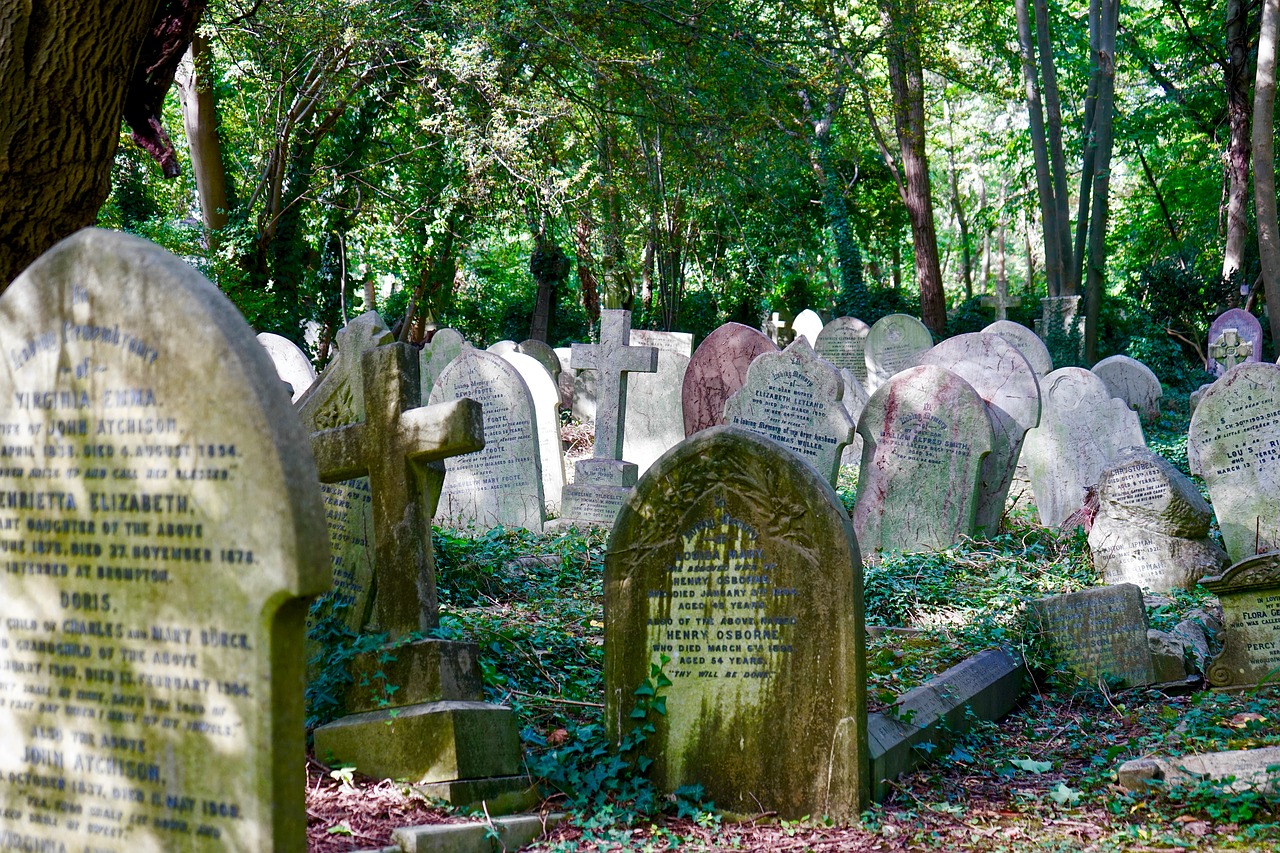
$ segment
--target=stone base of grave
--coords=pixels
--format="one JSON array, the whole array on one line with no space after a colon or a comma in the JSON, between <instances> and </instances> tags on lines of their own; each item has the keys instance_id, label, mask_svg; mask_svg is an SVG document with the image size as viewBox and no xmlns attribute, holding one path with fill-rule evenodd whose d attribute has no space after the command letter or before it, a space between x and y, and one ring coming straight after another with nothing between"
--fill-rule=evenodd
<instances>
[{"instance_id":1,"label":"stone base of grave","mask_svg":"<svg viewBox=\"0 0 1280 853\"><path fill-rule=\"evenodd\" d=\"M421 784L415 786L415 790L430 798L444 801L457 808L478 807L482 802L489 815L509 814L535 809L542 800L541 791L524 775Z\"/></svg>"},{"instance_id":2,"label":"stone base of grave","mask_svg":"<svg viewBox=\"0 0 1280 853\"><path fill-rule=\"evenodd\" d=\"M617 460L592 458L576 462L574 483L565 485L562 496L561 518L557 520L556 527L562 529L572 526L612 526L623 503L630 494L637 481L638 469L634 463Z\"/></svg>"},{"instance_id":3,"label":"stone base of grave","mask_svg":"<svg viewBox=\"0 0 1280 853\"><path fill-rule=\"evenodd\" d=\"M516 720L511 709L472 701L442 701L356 713L314 730L315 757L327 764L349 766L368 776L403 780L417 784L516 776L523 768Z\"/></svg>"}]
</instances>

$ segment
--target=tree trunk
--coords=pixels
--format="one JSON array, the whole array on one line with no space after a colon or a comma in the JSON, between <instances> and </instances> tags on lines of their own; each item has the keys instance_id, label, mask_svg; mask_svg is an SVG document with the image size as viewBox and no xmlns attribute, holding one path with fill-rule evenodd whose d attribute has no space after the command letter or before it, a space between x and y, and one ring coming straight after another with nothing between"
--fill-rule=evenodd
<instances>
[{"instance_id":1,"label":"tree trunk","mask_svg":"<svg viewBox=\"0 0 1280 853\"><path fill-rule=\"evenodd\" d=\"M1239 292L1239 285L1243 283L1242 268L1248 230L1246 205L1249 176L1250 124L1247 71L1249 58L1248 29L1248 4L1243 0L1227 0L1226 34L1227 56L1224 71L1229 127L1229 137L1225 160L1228 187L1226 218L1226 237L1222 273L1223 279L1236 285L1232 292Z\"/></svg>"},{"instance_id":2,"label":"tree trunk","mask_svg":"<svg viewBox=\"0 0 1280 853\"><path fill-rule=\"evenodd\" d=\"M531 339L549 343L549 328L557 300L559 284L567 277L570 267L569 259L555 240L548 235L544 226L535 235L535 246L531 254L529 267L537 287L534 310L529 335Z\"/></svg>"},{"instance_id":3,"label":"tree trunk","mask_svg":"<svg viewBox=\"0 0 1280 853\"><path fill-rule=\"evenodd\" d=\"M1057 209L1053 194L1048 148L1035 59L1035 47L1027 4L1027 0L1014 0L1028 109L1029 125L1037 182L1037 194L1041 213L1044 238L1048 296L1063 296L1063 269L1060 242L1053 237L1059 233Z\"/></svg>"},{"instance_id":4,"label":"tree trunk","mask_svg":"<svg viewBox=\"0 0 1280 853\"><path fill-rule=\"evenodd\" d=\"M1274 105L1276 88L1277 38L1280 27L1280 0L1264 0L1257 61L1252 138L1254 167L1255 205L1259 239L1259 249L1273 342L1280 342L1280 226L1277 221L1277 211L1274 154Z\"/></svg>"},{"instance_id":5,"label":"tree trunk","mask_svg":"<svg viewBox=\"0 0 1280 853\"><path fill-rule=\"evenodd\" d=\"M1068 285L1073 293L1078 293L1084 277L1083 271L1087 250L1088 225L1092 188L1096 170L1096 156L1095 119L1100 74L1099 47L1101 13L1100 0L1090 0L1088 23L1090 36L1090 71L1085 100L1082 130L1082 145L1083 151L1074 245L1071 266L1066 272Z\"/></svg>"},{"instance_id":6,"label":"tree trunk","mask_svg":"<svg viewBox=\"0 0 1280 853\"><path fill-rule=\"evenodd\" d=\"M93 222L110 189L110 171L119 137L122 113L131 73L159 6L158 0L123 0L85 3L50 0L44 3L0 3L0 143L0 290L58 240Z\"/></svg>"},{"instance_id":7,"label":"tree trunk","mask_svg":"<svg viewBox=\"0 0 1280 853\"><path fill-rule=\"evenodd\" d=\"M1085 286L1085 301L1084 358L1089 365L1097 361L1098 327L1105 282L1105 264L1106 258L1105 239L1108 217L1110 165L1112 153L1112 137L1115 71L1115 55L1119 8L1119 0L1103 0L1100 20L1103 25L1099 42L1100 73L1095 121L1095 136L1097 143L1096 165L1089 233L1089 256Z\"/></svg>"},{"instance_id":8,"label":"tree trunk","mask_svg":"<svg viewBox=\"0 0 1280 853\"><path fill-rule=\"evenodd\" d=\"M890 84L893 96L895 127L901 151L907 209L912 231L917 281L919 286L921 319L937 339L945 335L946 307L939 261L926 148L923 71L916 27L920 16L913 0L883 0L882 19L885 27Z\"/></svg>"},{"instance_id":9,"label":"tree trunk","mask_svg":"<svg viewBox=\"0 0 1280 853\"><path fill-rule=\"evenodd\" d=\"M178 73L177 84L190 153L192 173L195 178L202 222L207 232L217 232L226 226L230 208L227 179L218 129L219 122L208 65L211 60L207 38L198 34L193 39L190 51ZM214 236L209 234L210 246L214 246Z\"/></svg>"},{"instance_id":10,"label":"tree trunk","mask_svg":"<svg viewBox=\"0 0 1280 853\"><path fill-rule=\"evenodd\" d=\"M591 239L594 228L594 223L589 213L585 210L580 214L574 233L577 270L584 308L589 323L593 326L599 323L600 313L599 286L595 275L591 247Z\"/></svg>"},{"instance_id":11,"label":"tree trunk","mask_svg":"<svg viewBox=\"0 0 1280 853\"><path fill-rule=\"evenodd\" d=\"M1049 20L1046 0L1033 0L1035 7L1037 41L1046 112L1050 162L1053 179L1054 204L1056 209L1057 237L1063 272L1062 289L1065 294L1078 293L1078 282L1073 282L1068 271L1073 268L1065 159L1062 140L1062 123L1060 101L1052 49L1052 32Z\"/></svg>"},{"instance_id":12,"label":"tree trunk","mask_svg":"<svg viewBox=\"0 0 1280 853\"><path fill-rule=\"evenodd\" d=\"M961 200L958 183L958 170L956 164L951 120L949 115L944 115L944 121L948 126L948 132L951 144L948 148L948 157L950 184L953 208L960 233L962 276L966 299L970 299L974 296L972 276L972 260L969 239L969 231ZM949 114L949 107L944 104L944 108Z\"/></svg>"}]
</instances>

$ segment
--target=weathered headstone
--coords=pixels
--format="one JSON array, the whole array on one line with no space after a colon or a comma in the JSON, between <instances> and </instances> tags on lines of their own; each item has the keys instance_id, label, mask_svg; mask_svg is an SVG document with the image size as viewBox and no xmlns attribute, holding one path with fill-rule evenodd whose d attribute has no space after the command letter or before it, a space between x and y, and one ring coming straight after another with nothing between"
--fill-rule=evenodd
<instances>
[{"instance_id":1,"label":"weathered headstone","mask_svg":"<svg viewBox=\"0 0 1280 853\"><path fill-rule=\"evenodd\" d=\"M626 427L621 458L637 465L637 476L642 476L661 455L685 439L682 409L682 385L690 360L688 355L658 347L657 371L653 373L635 373L630 376L628 387L625 418ZM633 332L633 341L637 333Z\"/></svg>"},{"instance_id":2,"label":"weathered headstone","mask_svg":"<svg viewBox=\"0 0 1280 853\"><path fill-rule=\"evenodd\" d=\"M1099 486L1099 508L1088 537L1094 563L1108 584L1132 583L1161 593L1176 588L1193 589L1201 577L1218 573L1228 562L1225 551L1208 537L1212 511L1192 482L1162 457L1145 448L1135 447L1120 451L1101 475Z\"/></svg>"},{"instance_id":3,"label":"weathered headstone","mask_svg":"<svg viewBox=\"0 0 1280 853\"><path fill-rule=\"evenodd\" d=\"M949 370L966 379L987 405L993 431L992 451L983 462L975 523L977 531L990 535L997 533L1026 432L1039 424L1041 407L1039 385L1030 364L1016 347L998 335L987 333L970 333L948 338L916 357L917 364L932 364Z\"/></svg>"},{"instance_id":4,"label":"weathered headstone","mask_svg":"<svg viewBox=\"0 0 1280 853\"><path fill-rule=\"evenodd\" d=\"M817 357L804 336L800 335L783 352L762 354L750 365L744 385L726 402L724 414L726 423L769 437L798 455L811 465L834 486L837 479L843 448L851 442L856 427L843 403L844 379L831 364Z\"/></svg>"},{"instance_id":5,"label":"weathered headstone","mask_svg":"<svg viewBox=\"0 0 1280 853\"><path fill-rule=\"evenodd\" d=\"M543 492L539 438L531 393L516 369L502 357L466 346L439 377L428 401L432 404L464 398L476 400L483 408L485 446L481 451L445 460L446 473L436 516L439 525L461 528L477 525L486 528L499 525L542 532L545 515L545 497Z\"/></svg>"},{"instance_id":6,"label":"weathered headstone","mask_svg":"<svg viewBox=\"0 0 1280 853\"><path fill-rule=\"evenodd\" d=\"M657 664L671 684L657 691L665 700L666 714L650 716L655 728L641 747L653 761L649 775L665 791L698 783L718 807L746 813L773 811L786 820L819 813L840 821L856 817L868 797L862 571L850 521L833 489L812 468L773 441L731 426L700 431L666 456L642 480L618 516L605 562L605 720L615 742L632 729L636 694ZM778 720L803 721L779 736Z\"/></svg>"},{"instance_id":7,"label":"weathered headstone","mask_svg":"<svg viewBox=\"0 0 1280 853\"><path fill-rule=\"evenodd\" d=\"M817 354L841 370L849 370L865 390L866 384L867 368L865 358L865 343L871 327L859 319L850 317L841 317L833 320L825 326L819 334L814 348Z\"/></svg>"},{"instance_id":8,"label":"weathered headstone","mask_svg":"<svg viewBox=\"0 0 1280 853\"><path fill-rule=\"evenodd\" d=\"M630 345L631 311L605 310L601 312L600 343L595 345L573 344L573 361L577 366L594 369L599 377L593 457L576 462L574 482L565 488L562 518L567 522L611 526L621 505L637 480L637 465L622 459L629 373L652 373L657 370L658 352L656 348Z\"/></svg>"},{"instance_id":9,"label":"weathered headstone","mask_svg":"<svg viewBox=\"0 0 1280 853\"><path fill-rule=\"evenodd\" d=\"M1125 355L1115 355L1099 361L1091 370L1102 379L1112 397L1123 400L1145 421L1154 421L1159 417L1162 388L1158 377L1142 362Z\"/></svg>"},{"instance_id":10,"label":"weathered headstone","mask_svg":"<svg viewBox=\"0 0 1280 853\"><path fill-rule=\"evenodd\" d=\"M563 367L555 350L546 343L535 339L528 339L517 345L516 352L532 357L548 372L554 383L558 384Z\"/></svg>"},{"instance_id":11,"label":"weathered headstone","mask_svg":"<svg viewBox=\"0 0 1280 853\"><path fill-rule=\"evenodd\" d=\"M792 318L788 313L772 312L764 325L763 332L776 347L781 348L789 344L794 337L794 332L790 326Z\"/></svg>"},{"instance_id":12,"label":"weathered headstone","mask_svg":"<svg viewBox=\"0 0 1280 853\"><path fill-rule=\"evenodd\" d=\"M1002 275L997 277L995 294L980 296L980 304L986 307L991 307L995 309L995 316L997 321L1005 321L1007 317L1007 308L1012 307L1017 307L1021 305L1022 301L1021 297L1016 295L1010 295L1008 291L1008 279Z\"/></svg>"},{"instance_id":13,"label":"weathered headstone","mask_svg":"<svg viewBox=\"0 0 1280 853\"><path fill-rule=\"evenodd\" d=\"M1221 784L1226 792L1235 794L1247 791L1272 792L1280 791L1280 747L1273 746L1252 749L1220 751L1164 758L1147 756L1125 762L1117 770L1117 781L1121 787L1145 794L1152 785L1162 794L1178 784L1195 789L1207 782Z\"/></svg>"},{"instance_id":14,"label":"weathered headstone","mask_svg":"<svg viewBox=\"0 0 1280 853\"><path fill-rule=\"evenodd\" d=\"M1141 589L1132 583L1088 589L1081 592L1052 596L1031 602L1032 618L1041 641L1052 655L1063 663L1077 678L1093 685L1104 676L1117 680L1120 687L1137 687L1155 682L1147 633L1148 625Z\"/></svg>"},{"instance_id":15,"label":"weathered headstone","mask_svg":"<svg viewBox=\"0 0 1280 853\"><path fill-rule=\"evenodd\" d=\"M540 461L544 498L548 513L559 514L566 480L564 455L559 430L559 391L541 362L518 351L501 356L517 370L529 390L533 405L540 455Z\"/></svg>"},{"instance_id":16,"label":"weathered headstone","mask_svg":"<svg viewBox=\"0 0 1280 853\"><path fill-rule=\"evenodd\" d=\"M1187 449L1191 470L1204 478L1230 560L1236 563L1255 553L1280 548L1280 428L1280 366L1267 363L1242 364L1225 373L1203 396L1190 421Z\"/></svg>"},{"instance_id":17,"label":"weathered headstone","mask_svg":"<svg viewBox=\"0 0 1280 853\"><path fill-rule=\"evenodd\" d=\"M385 690L349 689L345 697L347 715L314 730L315 752L322 760L350 765L368 775L434 784L433 794L460 804L483 798L491 791L526 788L528 782L521 776L517 728L511 711L481 701L476 648L469 644L435 639L407 641L416 632L427 632L439 623L430 522L446 476L439 461L478 450L484 443L482 407L476 400L447 398L436 404L422 407L418 355L407 343L391 343L367 351L361 356L365 419L312 435L321 480L334 482L366 475L373 498L372 528L376 586L374 625L392 638L389 643L350 662L355 685L372 680ZM448 368L435 391L450 387ZM477 731L489 736L490 743L476 742Z\"/></svg>"},{"instance_id":18,"label":"weathered headstone","mask_svg":"<svg viewBox=\"0 0 1280 853\"><path fill-rule=\"evenodd\" d=\"M86 229L57 244L15 280L0 298L5 465L0 471L1 545L6 556L0 639L6 654L0 686L0 727L5 733L0 848L32 851L305 850L303 684L303 599L329 585L323 511L306 437L264 349L228 300L188 264L143 239Z\"/></svg>"},{"instance_id":19,"label":"weathered headstone","mask_svg":"<svg viewBox=\"0 0 1280 853\"><path fill-rule=\"evenodd\" d=\"M430 341L421 351L420 363L421 391L424 400L428 398L440 374L449 363L461 353L465 340L461 333L453 329L445 328L435 332Z\"/></svg>"},{"instance_id":20,"label":"weathered headstone","mask_svg":"<svg viewBox=\"0 0 1280 853\"><path fill-rule=\"evenodd\" d=\"M557 380L558 387L561 399L561 408L574 414L574 401L575 373L571 365L571 347L558 347L554 349L562 368ZM594 417L594 410L591 416Z\"/></svg>"},{"instance_id":21,"label":"weathered headstone","mask_svg":"<svg viewBox=\"0 0 1280 853\"><path fill-rule=\"evenodd\" d=\"M1066 367L1053 371L1041 382L1042 408L1040 426L1027 432L1022 454L1031 482L1041 522L1044 526L1058 526L1085 502L1087 488L1097 485L1104 469L1122 448L1146 445L1137 414L1122 401L1112 397L1099 377L1084 368Z\"/></svg>"},{"instance_id":22,"label":"weathered headstone","mask_svg":"<svg viewBox=\"0 0 1280 853\"><path fill-rule=\"evenodd\" d=\"M857 426L864 443L853 521L863 555L869 560L881 553L941 549L974 532L981 467L994 442L987 406L968 382L950 371L931 365L909 368L894 375L872 395Z\"/></svg>"},{"instance_id":23,"label":"weathered headstone","mask_svg":"<svg viewBox=\"0 0 1280 853\"><path fill-rule=\"evenodd\" d=\"M872 394L893 375L911 365L916 355L930 348L933 344L932 336L927 327L916 318L902 314L892 314L881 318L871 328L865 342L864 356L867 373L867 391Z\"/></svg>"},{"instance_id":24,"label":"weathered headstone","mask_svg":"<svg viewBox=\"0 0 1280 853\"><path fill-rule=\"evenodd\" d=\"M517 351L517 345L514 341L508 340L501 340L492 344L486 348L487 352L500 356L512 352Z\"/></svg>"},{"instance_id":25,"label":"weathered headstone","mask_svg":"<svg viewBox=\"0 0 1280 853\"><path fill-rule=\"evenodd\" d=\"M842 401L854 427L853 441L843 449L841 466L860 466L862 456L863 442L861 435L857 433L857 427L869 398L864 386L849 369L842 369L841 374L844 381L844 394Z\"/></svg>"},{"instance_id":26,"label":"weathered headstone","mask_svg":"<svg viewBox=\"0 0 1280 853\"><path fill-rule=\"evenodd\" d=\"M366 625L372 612L374 589L374 573L372 539L372 500L367 477L354 477L343 482L321 484L332 560L333 589L313 602L307 633L311 634L322 619L337 618L351 631L360 632ZM297 414L309 433L365 421L362 361L364 351L392 341L394 337L376 312L370 311L353 319L337 333L338 354L319 378L295 404ZM310 667L320 649L314 642L309 642L305 653Z\"/></svg>"},{"instance_id":27,"label":"weathered headstone","mask_svg":"<svg viewBox=\"0 0 1280 853\"><path fill-rule=\"evenodd\" d=\"M795 339L805 338L811 348L816 348L817 338L825 326L819 314L811 309L804 309L798 313L790 325Z\"/></svg>"},{"instance_id":28,"label":"weathered headstone","mask_svg":"<svg viewBox=\"0 0 1280 853\"><path fill-rule=\"evenodd\" d=\"M742 386L751 362L762 353L779 351L777 347L761 333L749 327L736 323L728 323L719 327L706 337L697 348L686 372L682 390L682 405L685 435L690 436L701 430L724 423L723 412L725 402Z\"/></svg>"},{"instance_id":29,"label":"weathered headstone","mask_svg":"<svg viewBox=\"0 0 1280 853\"><path fill-rule=\"evenodd\" d=\"M1263 334L1260 322L1254 315L1244 309L1235 308L1225 311L1216 318L1211 325L1208 337L1208 371L1220 377L1226 370L1239 364L1261 361Z\"/></svg>"},{"instance_id":30,"label":"weathered headstone","mask_svg":"<svg viewBox=\"0 0 1280 853\"><path fill-rule=\"evenodd\" d=\"M1037 379L1041 380L1053 370L1052 358L1042 339L1031 330L1021 324L1006 320L999 320L984 328L982 332L998 334L1016 347L1027 359L1036 375Z\"/></svg>"},{"instance_id":31,"label":"weathered headstone","mask_svg":"<svg viewBox=\"0 0 1280 853\"><path fill-rule=\"evenodd\" d=\"M662 331L658 330L640 330L632 329L631 334L631 344L635 346L653 346L661 352L670 352L690 358L693 352L693 337L692 333ZM639 373L631 379L639 379Z\"/></svg>"},{"instance_id":32,"label":"weathered headstone","mask_svg":"<svg viewBox=\"0 0 1280 853\"><path fill-rule=\"evenodd\" d=\"M1220 576L1203 579L1202 584L1220 599L1224 616L1224 648L1210 664L1207 674L1210 684L1215 687L1233 689L1280 683L1280 551L1270 551L1247 557L1232 566Z\"/></svg>"},{"instance_id":33,"label":"weathered headstone","mask_svg":"<svg viewBox=\"0 0 1280 853\"><path fill-rule=\"evenodd\" d=\"M279 378L291 388L291 399L295 401L301 397L316 379L316 371L310 360L298 346L288 339L276 334L263 332L257 335L258 341L267 352L275 366Z\"/></svg>"}]
</instances>

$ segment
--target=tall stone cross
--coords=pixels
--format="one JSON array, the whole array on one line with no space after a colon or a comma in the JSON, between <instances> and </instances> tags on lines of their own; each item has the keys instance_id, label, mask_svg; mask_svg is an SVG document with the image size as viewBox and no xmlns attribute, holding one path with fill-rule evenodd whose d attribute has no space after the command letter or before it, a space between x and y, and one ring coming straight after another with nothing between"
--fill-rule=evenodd
<instances>
[{"instance_id":1,"label":"tall stone cross","mask_svg":"<svg viewBox=\"0 0 1280 853\"><path fill-rule=\"evenodd\" d=\"M313 433L312 443L321 482L332 483L363 476L369 477L372 505L375 577L375 618L379 628L395 637L436 626L438 609L433 561L430 548L431 523L443 482L443 468L437 462L447 457L473 452L484 447L481 404L468 398L421 408L418 354L407 343L389 343L364 352L361 363L366 421Z\"/></svg>"},{"instance_id":2,"label":"tall stone cross","mask_svg":"<svg viewBox=\"0 0 1280 853\"><path fill-rule=\"evenodd\" d=\"M593 458L619 460L622 454L627 384L627 373L632 372L656 373L658 352L653 346L630 346L631 311L605 309L602 313L600 343L595 345L573 344L571 360L574 369L595 369L598 373L596 427Z\"/></svg>"},{"instance_id":3,"label":"tall stone cross","mask_svg":"<svg viewBox=\"0 0 1280 853\"><path fill-rule=\"evenodd\" d=\"M980 298L980 304L986 307L994 307L996 320L1007 320L1007 308L1021 305L1021 297L1015 295L1011 297L1008 292L1008 280L1003 277L997 277L996 292L994 296L985 295Z\"/></svg>"},{"instance_id":4,"label":"tall stone cross","mask_svg":"<svg viewBox=\"0 0 1280 853\"><path fill-rule=\"evenodd\" d=\"M794 332L790 326L792 321L778 312L772 312L769 320L767 321L765 331L774 344L782 348L789 344Z\"/></svg>"},{"instance_id":5,"label":"tall stone cross","mask_svg":"<svg viewBox=\"0 0 1280 853\"><path fill-rule=\"evenodd\" d=\"M1225 371L1247 360L1253 353L1252 343L1247 340L1241 340L1237 328L1229 327L1222 332L1209 348L1209 356L1224 367Z\"/></svg>"}]
</instances>

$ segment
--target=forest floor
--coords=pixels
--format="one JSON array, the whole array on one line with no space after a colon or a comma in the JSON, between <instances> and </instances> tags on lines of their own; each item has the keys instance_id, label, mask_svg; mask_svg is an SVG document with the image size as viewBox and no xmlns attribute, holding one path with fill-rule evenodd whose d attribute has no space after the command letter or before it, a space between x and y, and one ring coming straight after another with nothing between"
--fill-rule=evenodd
<instances>
[{"instance_id":1,"label":"forest floor","mask_svg":"<svg viewBox=\"0 0 1280 853\"><path fill-rule=\"evenodd\" d=\"M604 537L601 533L546 535L499 529L468 536L437 530L434 540L443 617L436 636L478 642L488 701L511 706L521 723L528 769L547 795L542 810L571 815L533 849L549 851L637 850L902 851L931 850L1018 851L1280 850L1280 793L1232 792L1211 782L1135 795L1115 785L1115 769L1128 759L1280 745L1280 705L1274 692L1226 694L1203 690L1175 697L1147 688L1118 691L1070 684L1036 648L1025 622L1025 602L1045 595L1082 589L1099 583L1083 534L1039 527L1025 508L1012 508L999 535L989 540L966 540L943 552L903 555L863 568L866 623L917 629L908 639L888 633L867 640L868 704L877 708L966 657L999 644L1021 653L1040 677L1011 715L938 742L925 765L898 781L888 799L869 808L853 826L833 826L819 818L785 821L769 815L725 815L697 796L664 796L651 787L632 761L610 752L601 725L603 638L602 584ZM370 780L311 761L308 766L309 849L315 853L379 849L397 827L468 819L461 812L427 802L407 784ZM1186 473L1186 412L1176 410L1147 431L1148 445ZM1150 627L1166 630L1209 597L1203 589L1147 601ZM844 472L838 492L849 507L856 491L852 472Z\"/></svg>"}]
</instances>

